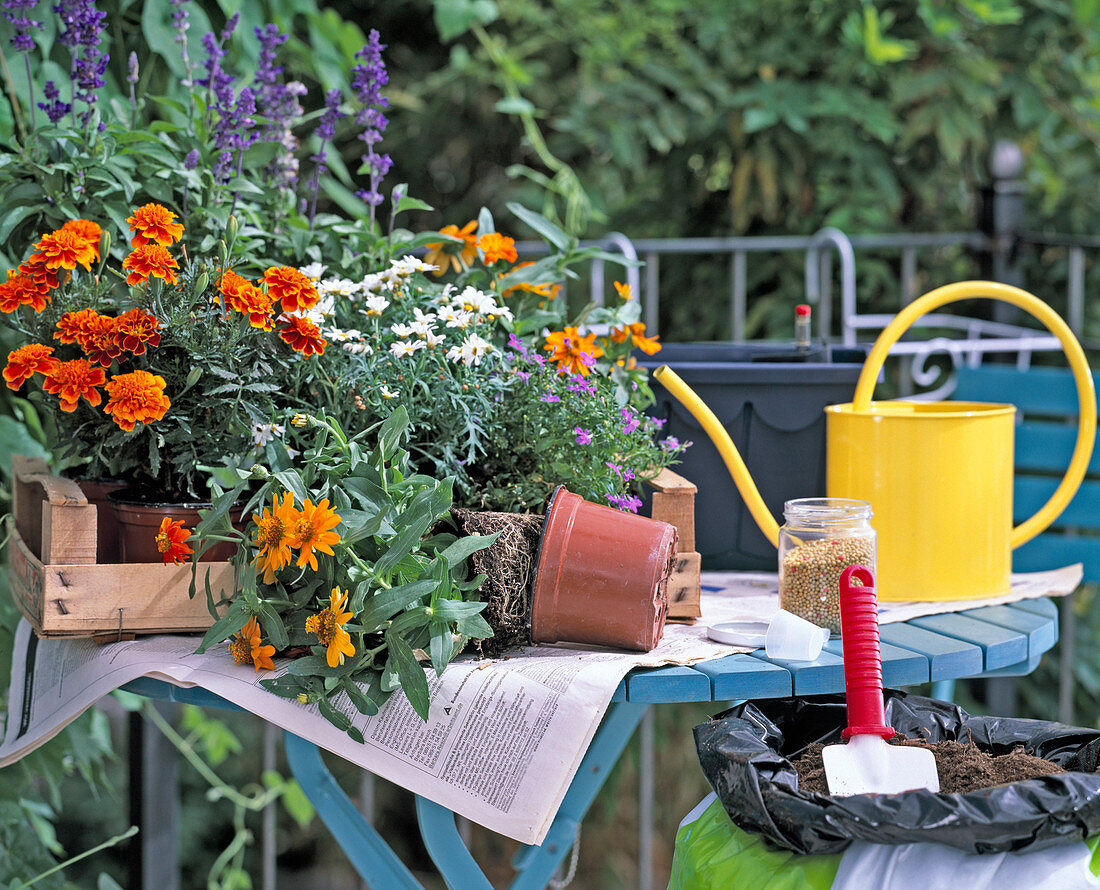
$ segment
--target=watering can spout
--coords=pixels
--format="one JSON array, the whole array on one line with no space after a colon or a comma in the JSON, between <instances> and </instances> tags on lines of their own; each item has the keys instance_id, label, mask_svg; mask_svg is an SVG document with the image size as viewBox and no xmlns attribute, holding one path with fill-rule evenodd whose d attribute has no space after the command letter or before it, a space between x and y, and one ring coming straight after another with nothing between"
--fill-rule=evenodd
<instances>
[{"instance_id":1,"label":"watering can spout","mask_svg":"<svg viewBox=\"0 0 1100 890\"><path fill-rule=\"evenodd\" d=\"M763 533L774 546L778 547L779 525L767 508L743 460L722 424L708 407L684 381L665 364L653 371L653 377L665 387L693 416L715 445L753 518Z\"/></svg>"}]
</instances>

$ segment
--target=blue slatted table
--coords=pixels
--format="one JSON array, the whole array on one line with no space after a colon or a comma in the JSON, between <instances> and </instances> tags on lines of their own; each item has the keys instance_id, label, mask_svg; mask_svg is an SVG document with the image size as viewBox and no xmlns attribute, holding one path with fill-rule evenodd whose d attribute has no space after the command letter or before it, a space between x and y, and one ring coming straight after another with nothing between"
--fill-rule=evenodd
<instances>
[{"instance_id":1,"label":"blue slatted table","mask_svg":"<svg viewBox=\"0 0 1100 890\"><path fill-rule=\"evenodd\" d=\"M542 845L522 847L513 862L517 874L510 888L524 890L545 887L569 851L584 816L650 704L740 700L843 692L843 667L841 641L832 639L815 662L785 662L768 660L761 649L751 654L736 654L687 667L678 666L631 671L620 684L600 728L586 754L548 834ZM972 676L1022 675L1032 671L1058 638L1058 608L1049 599L1041 599L913 619L881 626L884 685L894 688ZM286 731L285 748L291 769L321 817L367 885L380 890L422 890L422 886L359 812L331 775L316 746ZM464 890L493 890L460 838L453 812L419 796L415 802L425 846L449 887ZM139 694L199 705L236 708L224 700L200 688L181 688L144 677L123 688Z\"/></svg>"}]
</instances>

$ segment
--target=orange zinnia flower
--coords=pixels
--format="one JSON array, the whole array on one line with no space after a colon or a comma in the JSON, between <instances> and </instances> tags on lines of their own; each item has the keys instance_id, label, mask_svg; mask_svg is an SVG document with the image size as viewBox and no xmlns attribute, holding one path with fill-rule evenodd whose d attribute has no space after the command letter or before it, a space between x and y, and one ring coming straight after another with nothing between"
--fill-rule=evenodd
<instances>
[{"instance_id":1,"label":"orange zinnia flower","mask_svg":"<svg viewBox=\"0 0 1100 890\"><path fill-rule=\"evenodd\" d=\"M30 305L37 314L44 309L48 302L48 298L43 291L39 289L32 276L20 273L15 270L8 270L8 279L0 284L0 311L7 313L13 312L21 305Z\"/></svg>"},{"instance_id":2,"label":"orange zinnia flower","mask_svg":"<svg viewBox=\"0 0 1100 890\"><path fill-rule=\"evenodd\" d=\"M470 266L477 255L477 239L474 233L478 225L476 220L472 220L460 229L455 224L449 224L438 231L442 234L462 239L462 245L451 242L435 242L426 245L428 251L424 259L426 263L438 267L432 272L436 276L442 276L453 266L455 272L461 272Z\"/></svg>"},{"instance_id":3,"label":"orange zinnia flower","mask_svg":"<svg viewBox=\"0 0 1100 890\"><path fill-rule=\"evenodd\" d=\"M275 572L289 564L292 558L289 536L292 529L296 528L298 512L294 507L294 495L287 491L281 505L277 495L273 495L271 510L264 508L261 515L253 514L252 518L257 527L254 542L260 550L253 563L264 570L263 583L270 584L275 580Z\"/></svg>"},{"instance_id":4,"label":"orange zinnia flower","mask_svg":"<svg viewBox=\"0 0 1100 890\"><path fill-rule=\"evenodd\" d=\"M41 294L46 295L51 290L58 286L59 281L56 269L47 267L47 256L40 252L33 254L25 261L18 266L19 273L30 277ZM42 311L36 307L34 311Z\"/></svg>"},{"instance_id":5,"label":"orange zinnia flower","mask_svg":"<svg viewBox=\"0 0 1100 890\"><path fill-rule=\"evenodd\" d=\"M71 232L84 241L93 251L94 260L98 262L100 258L99 245L102 235L102 228L93 221L82 219L74 219L66 222L62 227L61 231Z\"/></svg>"},{"instance_id":6,"label":"orange zinnia flower","mask_svg":"<svg viewBox=\"0 0 1100 890\"><path fill-rule=\"evenodd\" d=\"M59 363L57 367L45 375L43 385L44 390L59 397L61 410L68 413L74 412L82 396L92 406L98 406L103 399L98 387L105 385L105 372L85 359L76 359Z\"/></svg>"},{"instance_id":7,"label":"orange zinnia flower","mask_svg":"<svg viewBox=\"0 0 1100 890\"><path fill-rule=\"evenodd\" d=\"M327 498L314 505L311 499L307 499L302 510L298 515L290 534L289 546L301 550L297 563L298 568L308 564L312 570L317 570L318 566L314 549L333 556L331 545L339 542L341 536L332 529L341 522L339 515L329 508L329 502Z\"/></svg>"},{"instance_id":8,"label":"orange zinnia flower","mask_svg":"<svg viewBox=\"0 0 1100 890\"><path fill-rule=\"evenodd\" d=\"M42 344L32 343L23 346L9 353L7 366L3 371L3 377L10 389L17 390L36 373L48 374L56 369L59 364L59 360L52 356L53 348Z\"/></svg>"},{"instance_id":9,"label":"orange zinnia flower","mask_svg":"<svg viewBox=\"0 0 1100 890\"><path fill-rule=\"evenodd\" d=\"M136 356L145 354L147 346L157 347L160 342L160 322L156 317L139 308L133 308L114 319L114 339L121 348Z\"/></svg>"},{"instance_id":10,"label":"orange zinnia flower","mask_svg":"<svg viewBox=\"0 0 1100 890\"><path fill-rule=\"evenodd\" d=\"M184 527L182 520L173 520L167 516L162 519L160 527L155 539L158 551L163 555L164 564L177 564L183 562L192 555L193 550L186 542L190 535L190 530Z\"/></svg>"},{"instance_id":11,"label":"orange zinnia flower","mask_svg":"<svg viewBox=\"0 0 1100 890\"><path fill-rule=\"evenodd\" d=\"M45 269L54 270L61 268L72 270L78 264L90 271L91 264L96 258L97 251L82 237L74 231L63 228L43 236L34 246L44 257Z\"/></svg>"},{"instance_id":12,"label":"orange zinnia flower","mask_svg":"<svg viewBox=\"0 0 1100 890\"><path fill-rule=\"evenodd\" d=\"M229 651L237 665L253 664L256 672L262 669L273 670L274 666L272 657L276 651L274 645L263 645L260 628L256 616L251 616L245 625L228 644Z\"/></svg>"},{"instance_id":13,"label":"orange zinnia flower","mask_svg":"<svg viewBox=\"0 0 1100 890\"><path fill-rule=\"evenodd\" d=\"M348 595L347 591L341 593L338 587L333 587L330 596L330 605L320 612L308 618L306 622L306 631L317 635L319 642L326 647L326 661L331 668L344 664L345 656L354 656L355 650L348 631L342 626L353 617L352 613L345 611Z\"/></svg>"},{"instance_id":14,"label":"orange zinnia flower","mask_svg":"<svg viewBox=\"0 0 1100 890\"><path fill-rule=\"evenodd\" d=\"M483 234L476 243L483 253L485 265L491 265L501 259L511 262L515 262L518 256L513 238L501 235L495 232Z\"/></svg>"},{"instance_id":15,"label":"orange zinnia flower","mask_svg":"<svg viewBox=\"0 0 1100 890\"><path fill-rule=\"evenodd\" d=\"M318 301L319 295L311 280L294 267L269 267L265 272L263 281L267 284L267 294L273 303L280 302L283 312L292 313L312 308Z\"/></svg>"},{"instance_id":16,"label":"orange zinnia flower","mask_svg":"<svg viewBox=\"0 0 1100 890\"><path fill-rule=\"evenodd\" d=\"M251 326L266 331L272 331L274 324L272 317L272 298L251 282L233 271L229 270L224 273L221 280L219 291L225 298L226 306L230 309L248 316Z\"/></svg>"},{"instance_id":17,"label":"orange zinnia flower","mask_svg":"<svg viewBox=\"0 0 1100 890\"><path fill-rule=\"evenodd\" d=\"M636 347L651 356L661 350L661 346L657 341L659 336L645 337L645 323L639 322L627 325L622 328L613 328L610 334L611 340L616 343L624 342L629 337L632 343L632 347Z\"/></svg>"},{"instance_id":18,"label":"orange zinnia flower","mask_svg":"<svg viewBox=\"0 0 1100 890\"><path fill-rule=\"evenodd\" d=\"M293 315L280 317L279 337L295 350L308 357L315 354L319 355L323 354L326 342L321 336L321 332L317 325L307 318L300 316Z\"/></svg>"},{"instance_id":19,"label":"orange zinnia flower","mask_svg":"<svg viewBox=\"0 0 1100 890\"><path fill-rule=\"evenodd\" d=\"M579 335L577 327L567 326L563 331L550 333L546 338L543 349L552 353L549 359L558 365L559 373L587 376L596 359L603 355L603 349L595 343L596 336L593 332L585 336Z\"/></svg>"},{"instance_id":20,"label":"orange zinnia flower","mask_svg":"<svg viewBox=\"0 0 1100 890\"><path fill-rule=\"evenodd\" d=\"M619 298L625 301L632 299L632 290L629 284L623 284L617 281L613 281L613 284Z\"/></svg>"},{"instance_id":21,"label":"orange zinnia flower","mask_svg":"<svg viewBox=\"0 0 1100 890\"><path fill-rule=\"evenodd\" d=\"M164 393L166 382L164 378L139 369L126 374L115 375L105 386L109 399L103 411L111 416L121 429L129 431L134 429L136 423L147 423L162 419L172 403Z\"/></svg>"},{"instance_id":22,"label":"orange zinnia flower","mask_svg":"<svg viewBox=\"0 0 1100 890\"><path fill-rule=\"evenodd\" d=\"M131 241L132 247L139 247L154 242L158 245L166 247L181 239L184 228L182 224L175 221L178 215L162 206L152 202L137 209L126 221L134 234Z\"/></svg>"},{"instance_id":23,"label":"orange zinnia flower","mask_svg":"<svg viewBox=\"0 0 1100 890\"><path fill-rule=\"evenodd\" d=\"M176 273L179 269L178 264L165 247L154 243L148 243L137 247L123 262L123 269L129 271L126 281L131 286L145 282L151 276L160 278L171 285L177 281Z\"/></svg>"},{"instance_id":24,"label":"orange zinnia flower","mask_svg":"<svg viewBox=\"0 0 1100 890\"><path fill-rule=\"evenodd\" d=\"M553 299L561 286L550 282L535 283L531 282L521 282L513 284L508 284L509 277L523 268L533 266L535 261L526 261L517 264L508 272L502 275L497 279L499 283L505 285L501 295L504 299L511 296L517 292L526 292L535 294L542 297Z\"/></svg>"}]
</instances>

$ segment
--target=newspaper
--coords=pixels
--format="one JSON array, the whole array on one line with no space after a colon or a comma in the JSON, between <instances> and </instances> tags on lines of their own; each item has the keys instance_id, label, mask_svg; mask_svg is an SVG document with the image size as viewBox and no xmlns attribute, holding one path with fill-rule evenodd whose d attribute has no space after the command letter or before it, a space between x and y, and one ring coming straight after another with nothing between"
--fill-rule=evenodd
<instances>
[{"instance_id":1,"label":"newspaper","mask_svg":"<svg viewBox=\"0 0 1100 890\"><path fill-rule=\"evenodd\" d=\"M155 636L104 645L85 639L38 639L23 621L16 634L7 726L0 750L0 766L7 766L49 739L98 700L133 679L146 676L183 686L197 685L372 772L503 835L531 845L543 840L620 681L633 667L694 663L748 650L708 640L707 625L752 616L766 621L778 608L775 574L704 574L703 617L693 625L668 625L661 644L648 654L551 646L527 648L505 658L486 660L463 657L450 664L440 679L427 670L431 701L428 721L421 721L403 695L395 695L372 717L361 716L344 696L334 701L366 737L362 745L335 728L312 706L276 696L259 686L259 679L273 675L237 665L223 648L196 655L198 636ZM1014 597L1068 594L1080 580L1080 566L1014 578ZM991 604L985 600L968 604L950 603L924 604L932 612ZM904 620L891 604L880 620ZM276 673L286 670L288 662L276 659Z\"/></svg>"}]
</instances>

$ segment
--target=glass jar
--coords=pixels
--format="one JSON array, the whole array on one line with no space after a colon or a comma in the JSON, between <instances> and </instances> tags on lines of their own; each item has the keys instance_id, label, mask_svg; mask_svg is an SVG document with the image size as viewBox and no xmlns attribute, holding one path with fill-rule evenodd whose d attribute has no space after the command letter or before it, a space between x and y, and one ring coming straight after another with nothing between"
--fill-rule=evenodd
<instances>
[{"instance_id":1,"label":"glass jar","mask_svg":"<svg viewBox=\"0 0 1100 890\"><path fill-rule=\"evenodd\" d=\"M858 563L876 571L876 534L870 523L872 515L871 505L864 501L839 498L805 498L787 501L784 506L785 522L779 532L779 607L835 633L840 633L839 578L845 568Z\"/></svg>"}]
</instances>

